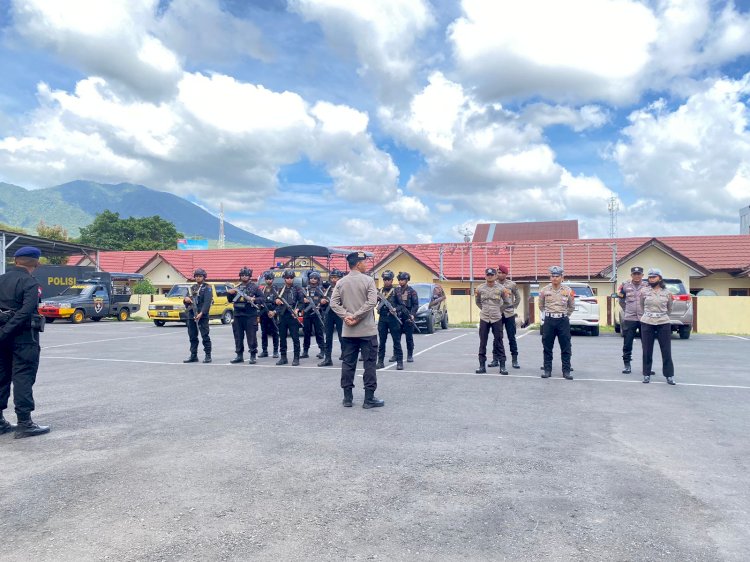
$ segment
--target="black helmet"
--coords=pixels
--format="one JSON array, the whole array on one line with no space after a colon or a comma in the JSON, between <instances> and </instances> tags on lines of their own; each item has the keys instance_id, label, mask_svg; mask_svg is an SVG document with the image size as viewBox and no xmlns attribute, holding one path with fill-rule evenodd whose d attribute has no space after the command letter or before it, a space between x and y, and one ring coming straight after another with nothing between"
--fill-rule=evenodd
<instances>
[{"instance_id":1,"label":"black helmet","mask_svg":"<svg viewBox=\"0 0 750 562\"><path fill-rule=\"evenodd\" d=\"M294 279L295 275L295 271L291 270L288 269L284 271L283 276L284 279L288 279L289 278Z\"/></svg>"},{"instance_id":2,"label":"black helmet","mask_svg":"<svg viewBox=\"0 0 750 562\"><path fill-rule=\"evenodd\" d=\"M329 278L332 277L343 278L344 274L341 270L337 269L333 269L329 274Z\"/></svg>"},{"instance_id":3,"label":"black helmet","mask_svg":"<svg viewBox=\"0 0 750 562\"><path fill-rule=\"evenodd\" d=\"M243 267L239 272L239 276L246 276L251 277L252 275L252 269L246 268L248 267Z\"/></svg>"},{"instance_id":4,"label":"black helmet","mask_svg":"<svg viewBox=\"0 0 750 562\"><path fill-rule=\"evenodd\" d=\"M405 280L409 281L410 279L410 274L407 272L399 272L397 277L399 281L400 280Z\"/></svg>"},{"instance_id":5,"label":"black helmet","mask_svg":"<svg viewBox=\"0 0 750 562\"><path fill-rule=\"evenodd\" d=\"M321 278L320 274L316 271L311 271L308 275L308 280L309 280L315 279L319 281L322 279Z\"/></svg>"},{"instance_id":6,"label":"black helmet","mask_svg":"<svg viewBox=\"0 0 750 562\"><path fill-rule=\"evenodd\" d=\"M269 280L273 280L274 278L274 274L271 272L269 271L264 274L264 279Z\"/></svg>"},{"instance_id":7,"label":"black helmet","mask_svg":"<svg viewBox=\"0 0 750 562\"><path fill-rule=\"evenodd\" d=\"M196 268L193 273L194 276L200 275L204 277L208 276L207 275L205 270L201 268Z\"/></svg>"},{"instance_id":8,"label":"black helmet","mask_svg":"<svg viewBox=\"0 0 750 562\"><path fill-rule=\"evenodd\" d=\"M381 278L384 280L393 280L394 278L394 273L390 270L386 270L381 274Z\"/></svg>"}]
</instances>

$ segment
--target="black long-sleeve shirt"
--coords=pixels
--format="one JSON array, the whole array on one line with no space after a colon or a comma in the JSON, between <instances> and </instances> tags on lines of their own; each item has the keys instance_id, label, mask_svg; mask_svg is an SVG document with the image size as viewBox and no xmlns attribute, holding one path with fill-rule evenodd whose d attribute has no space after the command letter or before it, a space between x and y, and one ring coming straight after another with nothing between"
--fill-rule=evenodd
<instances>
[{"instance_id":1,"label":"black long-sleeve shirt","mask_svg":"<svg viewBox=\"0 0 750 562\"><path fill-rule=\"evenodd\" d=\"M0 321L0 340L13 337L24 331L31 330L30 325L31 315L37 312L41 291L39 283L26 269L12 265L6 273L0 276L0 310L7 311L13 311L12 317L6 322Z\"/></svg>"}]
</instances>

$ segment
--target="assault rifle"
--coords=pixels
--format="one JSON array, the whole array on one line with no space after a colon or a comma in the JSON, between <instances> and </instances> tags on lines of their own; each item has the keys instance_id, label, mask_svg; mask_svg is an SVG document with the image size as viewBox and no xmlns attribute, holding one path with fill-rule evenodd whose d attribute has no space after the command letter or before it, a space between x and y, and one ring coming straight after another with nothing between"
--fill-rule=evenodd
<instances>
[{"instance_id":1,"label":"assault rifle","mask_svg":"<svg viewBox=\"0 0 750 562\"><path fill-rule=\"evenodd\" d=\"M198 322L197 318L198 312L197 306L195 302L195 298L197 297L197 293L193 293L193 286L188 287L188 292L187 297L190 297L191 303L187 305L193 313L193 321Z\"/></svg>"},{"instance_id":2,"label":"assault rifle","mask_svg":"<svg viewBox=\"0 0 750 562\"><path fill-rule=\"evenodd\" d=\"M318 305L316 305L314 299L314 295L308 295L310 301L303 311L304 314L306 314L310 311L314 312L322 324L325 324L324 320L322 316L319 311ZM325 297L319 287L315 287L315 293L319 293L322 299Z\"/></svg>"},{"instance_id":3,"label":"assault rifle","mask_svg":"<svg viewBox=\"0 0 750 562\"><path fill-rule=\"evenodd\" d=\"M379 312L382 312L383 305L387 309L396 320L400 326L403 326L403 323L399 317L397 312L394 306L390 303L388 299L383 297L379 292L377 295L377 300L383 304L379 308Z\"/></svg>"},{"instance_id":4,"label":"assault rifle","mask_svg":"<svg viewBox=\"0 0 750 562\"><path fill-rule=\"evenodd\" d=\"M271 289L273 293L274 299L278 299L282 301L282 305L285 309L287 311L291 314L293 318L297 319L297 315L294 309L289 304L272 286Z\"/></svg>"},{"instance_id":5,"label":"assault rifle","mask_svg":"<svg viewBox=\"0 0 750 562\"><path fill-rule=\"evenodd\" d=\"M403 312L404 313L406 322L407 322L412 325L417 332L421 334L421 331L415 321L411 316L410 311L407 310L405 306L401 305L400 306L400 307Z\"/></svg>"},{"instance_id":6,"label":"assault rifle","mask_svg":"<svg viewBox=\"0 0 750 562\"><path fill-rule=\"evenodd\" d=\"M254 297L251 296L246 293L245 290L239 286L233 288L236 290L236 298L244 298L246 303L253 307L257 310L261 310L261 307L257 305L254 301ZM231 301L236 304L235 300Z\"/></svg>"}]
</instances>

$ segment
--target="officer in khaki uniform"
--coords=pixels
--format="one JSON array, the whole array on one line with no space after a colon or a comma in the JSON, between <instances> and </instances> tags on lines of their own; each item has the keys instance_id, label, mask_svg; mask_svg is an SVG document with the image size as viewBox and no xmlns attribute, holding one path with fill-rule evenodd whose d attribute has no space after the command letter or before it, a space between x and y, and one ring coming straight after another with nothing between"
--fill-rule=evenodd
<instances>
[{"instance_id":1,"label":"officer in khaki uniform","mask_svg":"<svg viewBox=\"0 0 750 562\"><path fill-rule=\"evenodd\" d=\"M498 350L499 356L499 373L507 376L508 372L505 367L505 351L502 343L503 311L506 306L511 303L510 296L510 291L497 282L497 271L493 268L487 268L485 272L486 282L475 289L475 303L480 309L479 337L480 341L478 353L479 367L475 372L479 374L486 373L486 350L489 331L493 332L493 350Z\"/></svg>"},{"instance_id":2,"label":"officer in khaki uniform","mask_svg":"<svg viewBox=\"0 0 750 562\"><path fill-rule=\"evenodd\" d=\"M617 294L619 300L619 304L623 311L623 316L621 325L621 329L623 334L623 356L624 367L621 373L628 374L632 372L631 364L633 343L635 337L636 331L640 330L640 319L643 314L643 310L641 300L641 293L645 292L649 285L643 278L643 268L638 266L631 267L631 280L622 284L619 288Z\"/></svg>"},{"instance_id":3,"label":"officer in khaki uniform","mask_svg":"<svg viewBox=\"0 0 750 562\"><path fill-rule=\"evenodd\" d=\"M512 297L512 303L505 306L503 310L502 322L508 338L513 368L519 369L520 365L518 361L518 347L516 337L516 310L522 300L516 283L507 278L509 271L508 267L503 264L499 264L497 268L497 280L498 284L509 290ZM493 362L489 366L497 366L497 360L501 355L498 349L493 348ZM497 342L502 344L502 338ZM505 355L504 350L502 355Z\"/></svg>"},{"instance_id":4,"label":"officer in khaki uniform","mask_svg":"<svg viewBox=\"0 0 750 562\"><path fill-rule=\"evenodd\" d=\"M554 340L558 338L561 353L563 378L572 381L571 368L571 338L569 317L575 309L574 292L571 288L562 285L564 271L561 267L555 266L550 269L550 279L551 283L542 288L539 295L539 308L544 318L542 329L542 337L544 360L542 379L551 377Z\"/></svg>"}]
</instances>

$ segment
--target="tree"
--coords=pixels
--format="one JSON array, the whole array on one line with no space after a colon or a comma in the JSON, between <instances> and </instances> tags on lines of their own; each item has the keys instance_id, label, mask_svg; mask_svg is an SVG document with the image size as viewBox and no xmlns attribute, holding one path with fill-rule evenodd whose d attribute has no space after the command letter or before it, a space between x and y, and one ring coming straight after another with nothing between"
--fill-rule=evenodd
<instances>
[{"instance_id":1,"label":"tree","mask_svg":"<svg viewBox=\"0 0 750 562\"><path fill-rule=\"evenodd\" d=\"M70 241L68 231L60 225L48 225L42 220L40 220L36 227L36 232L41 237L55 240L66 241ZM57 265L67 264L68 258L67 254L62 256L54 256L46 258L46 263Z\"/></svg>"},{"instance_id":2,"label":"tree","mask_svg":"<svg viewBox=\"0 0 750 562\"><path fill-rule=\"evenodd\" d=\"M118 213L107 210L97 214L92 224L80 229L80 243L113 250L157 250L174 249L177 239L183 238L183 234L177 231L173 223L156 216L140 218L132 217L121 219Z\"/></svg>"},{"instance_id":3,"label":"tree","mask_svg":"<svg viewBox=\"0 0 750 562\"><path fill-rule=\"evenodd\" d=\"M144 278L136 283L133 287L133 294L139 294L152 295L157 293L157 290L149 280Z\"/></svg>"}]
</instances>

